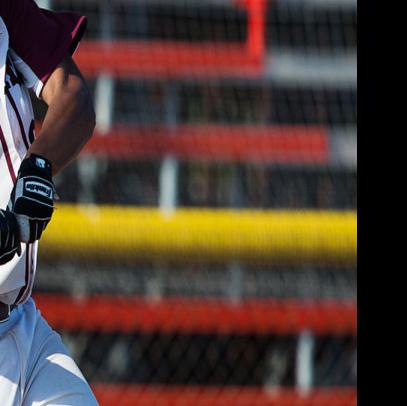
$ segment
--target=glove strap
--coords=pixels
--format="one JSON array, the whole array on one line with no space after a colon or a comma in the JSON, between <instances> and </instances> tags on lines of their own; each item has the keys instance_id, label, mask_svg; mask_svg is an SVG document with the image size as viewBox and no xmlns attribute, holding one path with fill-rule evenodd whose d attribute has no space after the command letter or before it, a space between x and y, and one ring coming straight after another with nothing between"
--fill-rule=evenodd
<instances>
[{"instance_id":1,"label":"glove strap","mask_svg":"<svg viewBox=\"0 0 407 406\"><path fill-rule=\"evenodd\" d=\"M46 158L42 156L36 154L32 154L23 160L19 169L19 173L23 175L27 171L31 173L36 172L44 176L50 180L52 179L52 165L50 161Z\"/></svg>"}]
</instances>

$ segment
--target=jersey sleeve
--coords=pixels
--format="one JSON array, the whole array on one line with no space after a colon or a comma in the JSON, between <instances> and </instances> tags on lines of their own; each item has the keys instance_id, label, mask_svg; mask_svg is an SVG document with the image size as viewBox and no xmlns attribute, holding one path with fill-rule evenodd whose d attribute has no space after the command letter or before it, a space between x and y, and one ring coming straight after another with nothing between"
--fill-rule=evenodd
<instances>
[{"instance_id":1,"label":"jersey sleeve","mask_svg":"<svg viewBox=\"0 0 407 406\"><path fill-rule=\"evenodd\" d=\"M70 12L54 12L39 8L34 0L1 0L0 12L8 30L9 38L9 47L13 53L13 58L16 68L23 74L26 86L33 89L39 97L44 85L56 67L60 64L67 53L73 55L85 31L87 22L86 17Z\"/></svg>"}]
</instances>

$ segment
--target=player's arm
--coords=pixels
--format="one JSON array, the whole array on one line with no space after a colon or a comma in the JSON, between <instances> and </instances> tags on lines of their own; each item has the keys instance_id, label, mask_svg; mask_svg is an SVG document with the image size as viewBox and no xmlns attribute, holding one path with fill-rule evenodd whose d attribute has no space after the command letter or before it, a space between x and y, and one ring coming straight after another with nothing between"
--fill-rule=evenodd
<instances>
[{"instance_id":1,"label":"player's arm","mask_svg":"<svg viewBox=\"0 0 407 406\"><path fill-rule=\"evenodd\" d=\"M41 132L27 152L26 158L22 161L19 171L17 180L11 194L8 209L15 214L19 229L19 239L23 242L33 242L40 239L53 214L55 194L53 176L72 160L75 158L92 134L95 124L95 116L90 94L80 73L71 57L67 55L51 74L43 88L41 96L49 106L46 114Z\"/></svg>"},{"instance_id":2,"label":"player's arm","mask_svg":"<svg viewBox=\"0 0 407 406\"><path fill-rule=\"evenodd\" d=\"M51 162L53 176L57 173L71 161L75 158L91 136L95 126L95 115L91 95L79 70L69 54L53 72L44 86L40 97L47 103L48 109L42 127L41 132L29 149L27 155L35 154L43 157Z\"/></svg>"},{"instance_id":3,"label":"player's arm","mask_svg":"<svg viewBox=\"0 0 407 406\"><path fill-rule=\"evenodd\" d=\"M49 106L41 132L30 148L18 171L18 176L11 194L8 209L15 214L18 223L20 240L24 242L32 242L38 240L51 218L55 193L52 177L76 156L92 133L95 119L89 93L81 76L70 56L74 53L86 29L86 17L70 12L55 12L39 8L34 0L0 0L0 15L7 28L10 49L13 53L16 67L23 77L25 86L34 90L37 96L41 96Z\"/></svg>"}]
</instances>

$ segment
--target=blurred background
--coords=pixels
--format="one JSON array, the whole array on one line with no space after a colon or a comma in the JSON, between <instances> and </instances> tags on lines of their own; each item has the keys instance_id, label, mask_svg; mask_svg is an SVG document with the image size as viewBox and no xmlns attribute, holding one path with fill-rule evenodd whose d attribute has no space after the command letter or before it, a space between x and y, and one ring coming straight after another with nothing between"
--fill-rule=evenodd
<instances>
[{"instance_id":1,"label":"blurred background","mask_svg":"<svg viewBox=\"0 0 407 406\"><path fill-rule=\"evenodd\" d=\"M36 0L42 8L76 11L89 17L88 31L75 56L93 94L97 119L95 135L76 161L57 177L56 184L61 200L41 243L39 265L34 295L41 312L61 335L95 391L101 405L356 405L356 186L357 182L356 155L356 0ZM33 98L38 126L46 112L45 105Z\"/></svg>"}]
</instances>

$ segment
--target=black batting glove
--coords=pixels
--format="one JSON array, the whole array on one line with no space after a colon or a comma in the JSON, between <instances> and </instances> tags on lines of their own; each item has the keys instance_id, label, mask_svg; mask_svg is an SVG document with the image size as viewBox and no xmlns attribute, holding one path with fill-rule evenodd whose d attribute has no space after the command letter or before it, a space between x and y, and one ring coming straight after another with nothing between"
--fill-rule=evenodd
<instances>
[{"instance_id":1,"label":"black batting glove","mask_svg":"<svg viewBox=\"0 0 407 406\"><path fill-rule=\"evenodd\" d=\"M18 232L18 226L15 215L8 211L4 210L0 210L0 265L3 265L12 260L17 252L20 256L21 251L20 246L20 242Z\"/></svg>"},{"instance_id":2,"label":"black batting glove","mask_svg":"<svg viewBox=\"0 0 407 406\"><path fill-rule=\"evenodd\" d=\"M19 229L19 237L21 242L27 242L31 243L40 239L41 236L52 216L54 207L55 188L52 179L52 165L47 159L38 155L33 154L22 161L19 171L17 180L12 191L8 207L9 210L15 214Z\"/></svg>"}]
</instances>

